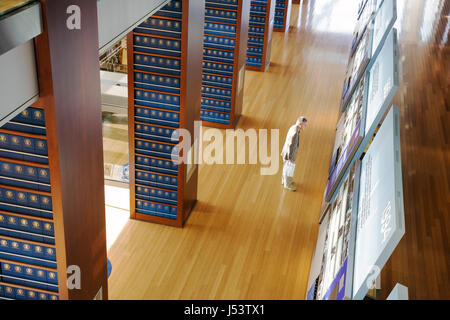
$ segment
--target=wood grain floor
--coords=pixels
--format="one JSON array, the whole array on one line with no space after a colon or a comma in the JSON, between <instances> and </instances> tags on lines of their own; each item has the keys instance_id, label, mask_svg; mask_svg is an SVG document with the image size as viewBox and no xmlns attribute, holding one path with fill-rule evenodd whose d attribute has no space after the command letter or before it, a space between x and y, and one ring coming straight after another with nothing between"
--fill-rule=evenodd
<instances>
[{"instance_id":1,"label":"wood grain floor","mask_svg":"<svg viewBox=\"0 0 450 320\"><path fill-rule=\"evenodd\" d=\"M300 114L306 116L310 122L302 137L295 178L299 190L295 193L283 191L280 180L281 169L276 176L260 176L260 166L201 165L200 170L198 204L183 230L129 220L108 253L113 269L109 282L109 299L304 299L311 259L317 237L318 221L331 155L345 71L349 53L357 0L310 0L300 5L294 5L289 33L274 33L271 66L268 73L246 72L244 113L237 127L244 129L280 129L280 145L289 127ZM439 17L448 8L447 1L415 1L399 0L402 12L400 40L402 56L403 82L396 99L401 108L406 224L406 235L382 275L383 295L399 282L410 287L411 298L449 298L449 184L450 179L449 154L448 45L438 45L438 32L442 38L449 21ZM430 30L423 27L423 12L416 2L447 3L430 23L438 23Z\"/></svg>"},{"instance_id":2,"label":"wood grain floor","mask_svg":"<svg viewBox=\"0 0 450 320\"><path fill-rule=\"evenodd\" d=\"M22 6L28 2L30 2L30 0L4 0L0 1L0 14L4 13L4 12L8 11L8 12L21 6Z\"/></svg>"},{"instance_id":3,"label":"wood grain floor","mask_svg":"<svg viewBox=\"0 0 450 320\"><path fill-rule=\"evenodd\" d=\"M416 1L398 0L399 10L399 41L401 60L401 77L400 89L394 101L400 108L403 175L406 233L381 275L381 299L385 299L397 282L401 283L409 287L410 299L450 299L450 113L450 63L448 33L449 29L450 1L446 0L428 1Z\"/></svg>"},{"instance_id":4,"label":"wood grain floor","mask_svg":"<svg viewBox=\"0 0 450 320\"><path fill-rule=\"evenodd\" d=\"M118 165L123 165L127 164L129 160L128 147L128 118L127 114L108 114L103 118L103 135L104 155L104 159L105 163L113 164Z\"/></svg>"}]
</instances>

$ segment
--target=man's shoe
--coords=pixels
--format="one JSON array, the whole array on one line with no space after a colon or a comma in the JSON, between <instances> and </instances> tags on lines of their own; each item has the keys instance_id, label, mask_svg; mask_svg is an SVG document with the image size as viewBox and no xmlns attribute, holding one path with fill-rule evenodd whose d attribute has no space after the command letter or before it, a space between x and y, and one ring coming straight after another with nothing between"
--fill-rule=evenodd
<instances>
[{"instance_id":1,"label":"man's shoe","mask_svg":"<svg viewBox=\"0 0 450 320\"><path fill-rule=\"evenodd\" d=\"M284 188L291 191L295 192L296 190L296 188L291 184L289 185L284 185Z\"/></svg>"}]
</instances>

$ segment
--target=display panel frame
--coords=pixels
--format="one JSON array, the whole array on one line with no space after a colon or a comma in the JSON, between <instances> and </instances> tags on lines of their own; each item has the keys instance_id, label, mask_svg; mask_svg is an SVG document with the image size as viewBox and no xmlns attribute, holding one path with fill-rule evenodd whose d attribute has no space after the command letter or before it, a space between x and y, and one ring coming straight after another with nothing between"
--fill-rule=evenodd
<instances>
[{"instance_id":1,"label":"display panel frame","mask_svg":"<svg viewBox=\"0 0 450 320\"><path fill-rule=\"evenodd\" d=\"M322 213L323 217L319 223L319 230L316 244L313 255L311 261L311 265L309 274L308 287L309 288L306 296L306 300L315 300L316 288L318 284L319 278L321 273L321 269L325 244L325 239L329 224L329 213L330 203L326 203L326 205Z\"/></svg>"},{"instance_id":2,"label":"display panel frame","mask_svg":"<svg viewBox=\"0 0 450 320\"><path fill-rule=\"evenodd\" d=\"M398 106L393 106L379 130L363 159L354 163L352 168L356 166L354 181L352 210L348 255L322 298L326 300L332 299L341 300L362 300L369 290L369 285L361 285L375 279L390 257L405 233L405 219L404 215L400 135L399 110ZM376 269L370 268L365 268L366 272L363 277L363 281L355 282L355 275L359 270L358 262L366 258L367 245L362 245L363 253L357 251L358 239L362 239L369 243L375 238L373 229L369 237L367 232L358 231L364 210L362 204L363 196L367 194L367 177L363 176L365 172L364 167L373 155L383 157L378 168L391 168L392 172L384 173L383 177L391 180L391 190L389 202L395 214L394 218L388 221L395 221L395 225L383 230L389 232L388 240L382 249L374 253L379 255L371 259L375 261ZM337 192L328 207L325 216L330 220L332 203L336 201ZM389 220L385 218L384 210L378 210L381 222L377 227ZM371 196L375 194L379 200L379 194L383 195L384 188L379 188L378 193L370 192ZM329 240L327 235L324 246L324 252ZM392 161L384 159L387 155ZM350 170L343 180L348 178ZM331 227L331 221L327 227L327 229ZM376 208L376 206L369 206L369 208ZM311 287L308 294L314 289ZM376 183L375 188L380 184Z\"/></svg>"},{"instance_id":3,"label":"display panel frame","mask_svg":"<svg viewBox=\"0 0 450 320\"><path fill-rule=\"evenodd\" d=\"M365 78L367 88L366 99L364 106L360 132L361 135L358 147L351 150L346 157L338 160L336 167L330 176L327 187L325 200L329 202L336 192L342 182L342 178L355 161L362 155L380 123L387 112L396 93L399 87L399 59L398 52L397 33L396 29L392 29L387 38L379 54L376 58L374 64L366 71ZM374 98L370 99L371 95L374 91L373 82L374 77L377 76L378 82L384 83L384 78L380 80L379 76L381 67L383 76L388 75L392 85L388 87L384 86L382 98L377 96L379 103L374 106L371 102ZM386 70L386 63L388 70ZM380 93L381 91L375 91Z\"/></svg>"},{"instance_id":4,"label":"display panel frame","mask_svg":"<svg viewBox=\"0 0 450 320\"><path fill-rule=\"evenodd\" d=\"M357 300L363 299L367 293L371 284L380 273L405 233L405 218L403 192L402 177L400 130L399 117L399 110L398 106L393 106L387 116L361 163L360 194L358 208L358 223L356 234L354 257L354 268L353 295L352 299ZM377 170L371 165L377 161L382 174L374 184L371 176L376 176ZM381 239L382 234L381 244L376 244L377 240ZM377 200L374 207L372 199Z\"/></svg>"},{"instance_id":5,"label":"display panel frame","mask_svg":"<svg viewBox=\"0 0 450 320\"><path fill-rule=\"evenodd\" d=\"M397 0L383 0L380 5L373 19L373 27L372 50L372 58L369 64L368 68L372 68L371 67L374 61L382 49L391 29L393 29L394 25L398 18L397 13Z\"/></svg>"},{"instance_id":6,"label":"display panel frame","mask_svg":"<svg viewBox=\"0 0 450 320\"><path fill-rule=\"evenodd\" d=\"M350 57L353 56L366 30L370 25L372 23L372 19L376 9L377 0L365 0L365 3L361 7L358 13L357 22L353 33L351 49ZM365 11L369 9L371 11Z\"/></svg>"},{"instance_id":7,"label":"display panel frame","mask_svg":"<svg viewBox=\"0 0 450 320\"><path fill-rule=\"evenodd\" d=\"M350 174L354 169L353 184L353 193L352 198L350 222L348 240L348 253L338 272L337 271L333 281L331 281L323 296L323 300L335 299L340 300L348 300L352 298L353 278L354 254L358 209L361 169L361 161L356 161L343 180L350 179ZM326 215L331 215L331 211L332 203L335 202L340 190L344 184L342 184L331 201ZM323 275L321 270L320 278ZM329 224L326 229L331 227ZM326 231L328 234L329 230Z\"/></svg>"},{"instance_id":8,"label":"display panel frame","mask_svg":"<svg viewBox=\"0 0 450 320\"><path fill-rule=\"evenodd\" d=\"M345 111L349 103L355 89L362 76L367 69L370 69L382 49L387 38L397 19L397 0L384 0L380 2L371 4L373 12L361 33L356 43L352 49L348 65L346 78L344 82L344 86L342 98L341 112ZM361 41L365 37L369 37L370 47L366 53L366 59L363 60L354 76L349 75L349 69L353 67L354 54L358 51ZM377 3L379 7L376 6Z\"/></svg>"},{"instance_id":9,"label":"display panel frame","mask_svg":"<svg viewBox=\"0 0 450 320\"><path fill-rule=\"evenodd\" d=\"M367 39L364 41L360 41L356 49L354 54L350 57L344 82L344 84L341 105L341 112L345 111L356 88L359 82L363 76L371 60L373 32L371 28L367 28L362 37L362 39ZM357 63L357 55L361 53L362 57L359 63L355 69L355 66ZM362 53L358 51L363 49Z\"/></svg>"},{"instance_id":10,"label":"display panel frame","mask_svg":"<svg viewBox=\"0 0 450 320\"><path fill-rule=\"evenodd\" d=\"M369 84L367 75L366 73L357 86L363 86L362 90L363 100L362 104L361 117L352 134L352 137L337 160L334 168L330 168L331 173L329 177L329 181L327 187L325 200L330 201L335 195L335 191L340 187L337 183L341 180L346 173L346 170L351 166L356 154L359 150L361 144L364 139L365 117L365 111L367 107L367 97ZM337 135L341 134L341 130L345 130L342 123L346 114L345 112L338 123ZM355 90L350 100L350 104L359 92L359 91ZM337 153L337 150L333 151Z\"/></svg>"},{"instance_id":11,"label":"display panel frame","mask_svg":"<svg viewBox=\"0 0 450 320\"><path fill-rule=\"evenodd\" d=\"M389 33L379 54L371 66L367 74L369 80L369 84L366 107L364 116L365 120L365 137L362 145L367 145L374 134L377 128L388 111L392 101L398 90L399 86L399 63L398 44L397 31L394 27ZM380 83L384 84L383 89L383 97L376 94L380 92L377 88L381 88ZM383 67L380 67L382 72L380 81L380 73L377 69L378 62ZM372 102L376 98L380 101L375 106ZM374 78L378 79L378 87L374 85ZM386 85L392 82L390 88Z\"/></svg>"}]
</instances>

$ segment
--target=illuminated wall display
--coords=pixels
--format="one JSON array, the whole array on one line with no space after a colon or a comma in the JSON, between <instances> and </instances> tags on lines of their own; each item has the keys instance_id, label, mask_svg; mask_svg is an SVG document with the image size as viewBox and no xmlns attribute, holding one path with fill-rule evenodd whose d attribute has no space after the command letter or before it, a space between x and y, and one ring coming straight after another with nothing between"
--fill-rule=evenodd
<instances>
[{"instance_id":1,"label":"illuminated wall display","mask_svg":"<svg viewBox=\"0 0 450 320\"><path fill-rule=\"evenodd\" d=\"M363 118L367 93L366 77L363 77L359 83L352 97L348 107L341 117L337 125L336 136L333 154L333 161L330 165L330 169L329 173L331 177L335 172L341 172L344 168L344 166L348 165L347 161L354 158L354 156L363 138L361 127L363 126Z\"/></svg>"},{"instance_id":2,"label":"illuminated wall display","mask_svg":"<svg viewBox=\"0 0 450 320\"><path fill-rule=\"evenodd\" d=\"M363 152L381 120L385 114L398 88L398 55L396 30L392 29L387 38L380 53L370 68L366 73L363 80L359 84L353 95L348 108L342 116L337 129L337 142L334 150L336 161L330 169L331 173L329 179L326 194L326 200L329 201L333 195L345 172L351 165ZM355 121L360 114L361 118L355 127ZM364 101L361 106L361 96ZM353 125L355 129L351 131Z\"/></svg>"},{"instance_id":3,"label":"illuminated wall display","mask_svg":"<svg viewBox=\"0 0 450 320\"><path fill-rule=\"evenodd\" d=\"M342 97L341 111L345 110L353 92L368 66L376 59L389 32L392 28L397 18L396 0L386 0L381 2L381 6L376 13L373 19L372 14L373 9L366 9L365 11L369 10L370 14L368 16L370 22L364 22L365 27L359 33L358 39L355 45L352 49L347 69L347 73L344 82L344 87ZM365 8L375 8L374 1L369 1ZM359 18L364 20L364 17Z\"/></svg>"},{"instance_id":4,"label":"illuminated wall display","mask_svg":"<svg viewBox=\"0 0 450 320\"><path fill-rule=\"evenodd\" d=\"M324 222L327 229L323 249L323 258L317 285L317 292L314 296L310 286L308 298L323 300L363 299L379 273L398 244L404 233L404 219L399 128L398 107L393 106L388 114L363 159L355 162L337 193L324 213L325 217Z\"/></svg>"},{"instance_id":5,"label":"illuminated wall display","mask_svg":"<svg viewBox=\"0 0 450 320\"><path fill-rule=\"evenodd\" d=\"M307 300L315 300L317 295L319 279L322 269L323 258L323 254L325 246L325 241L327 234L329 223L329 219L330 203L322 210L325 214L325 218L320 225L318 234L318 238L312 259L309 278L308 285L309 290L306 297Z\"/></svg>"},{"instance_id":6,"label":"illuminated wall display","mask_svg":"<svg viewBox=\"0 0 450 320\"><path fill-rule=\"evenodd\" d=\"M353 264L353 253L354 249L356 218L359 183L359 165L355 164L350 171L336 197L325 214L329 216L330 221L325 240L320 277L319 276L317 299L329 299L334 293L335 299L342 299L345 297L351 297L351 286L347 285L345 280L343 285L339 283L341 276L336 283L339 288L332 285L337 278L338 274L341 274L351 281L351 267Z\"/></svg>"},{"instance_id":7,"label":"illuminated wall display","mask_svg":"<svg viewBox=\"0 0 450 320\"><path fill-rule=\"evenodd\" d=\"M384 115L385 111L388 107L396 92L399 86L398 63L399 59L398 57L397 34L396 29L392 29L377 59L373 64L368 74L369 82L368 99L366 111L365 136L367 137L374 133L377 126L377 121L379 122Z\"/></svg>"},{"instance_id":8,"label":"illuminated wall display","mask_svg":"<svg viewBox=\"0 0 450 320\"><path fill-rule=\"evenodd\" d=\"M404 220L400 152L398 107L394 107L388 112L399 85L398 62L397 30L391 29L397 18L396 0L373 1L367 0L361 2L359 15L360 25L372 7L378 9L368 28L364 32L350 58L347 82L348 86L343 95L349 95L342 109L343 113L337 125L337 132L325 195L318 239L311 266L310 275L306 296L308 300L323 299L328 300L363 299L404 233ZM362 69L363 75L356 80L350 80L356 77Z\"/></svg>"},{"instance_id":9,"label":"illuminated wall display","mask_svg":"<svg viewBox=\"0 0 450 320\"><path fill-rule=\"evenodd\" d=\"M392 29L397 19L397 0L384 0L374 20L373 29L373 34L372 55L373 57L377 56L381 48L380 44L384 43L388 35L388 31Z\"/></svg>"},{"instance_id":10,"label":"illuminated wall display","mask_svg":"<svg viewBox=\"0 0 450 320\"><path fill-rule=\"evenodd\" d=\"M346 106L347 106L351 96L355 90L356 86L362 77L368 65L371 58L371 54L372 50L371 46L372 42L372 30L367 29L355 52L355 54L350 58L347 69L347 73L344 82L344 86L342 98L342 110L345 110Z\"/></svg>"},{"instance_id":11,"label":"illuminated wall display","mask_svg":"<svg viewBox=\"0 0 450 320\"><path fill-rule=\"evenodd\" d=\"M384 121L361 164L360 194L359 199L354 264L353 299L363 299L376 278L386 263L405 233L401 163L401 157L399 125L399 113L397 107L393 107Z\"/></svg>"},{"instance_id":12,"label":"illuminated wall display","mask_svg":"<svg viewBox=\"0 0 450 320\"><path fill-rule=\"evenodd\" d=\"M376 4L377 0L361 0L358 13L358 19L353 35L352 45L351 56L353 55L367 27L371 20L376 9Z\"/></svg>"}]
</instances>

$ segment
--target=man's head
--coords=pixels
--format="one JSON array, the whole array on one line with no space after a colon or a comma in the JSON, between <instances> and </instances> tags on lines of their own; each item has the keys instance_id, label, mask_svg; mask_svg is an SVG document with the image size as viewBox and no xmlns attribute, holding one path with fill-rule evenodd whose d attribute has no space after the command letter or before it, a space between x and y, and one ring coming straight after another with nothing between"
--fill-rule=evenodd
<instances>
[{"instance_id":1,"label":"man's head","mask_svg":"<svg viewBox=\"0 0 450 320\"><path fill-rule=\"evenodd\" d=\"M305 129L307 126L308 121L305 117L301 116L302 117L299 117L296 123L297 126L299 130Z\"/></svg>"}]
</instances>

